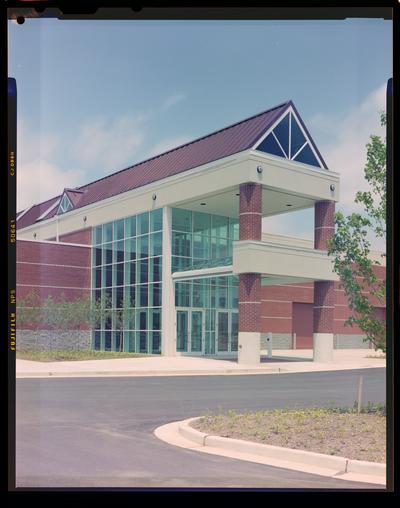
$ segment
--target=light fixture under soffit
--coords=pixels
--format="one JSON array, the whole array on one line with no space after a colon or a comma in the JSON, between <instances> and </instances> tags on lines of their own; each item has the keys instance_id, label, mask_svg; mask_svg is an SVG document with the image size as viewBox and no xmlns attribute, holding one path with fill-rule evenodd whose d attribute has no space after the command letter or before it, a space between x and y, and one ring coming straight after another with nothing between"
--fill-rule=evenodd
<instances>
[{"instance_id":1,"label":"light fixture under soffit","mask_svg":"<svg viewBox=\"0 0 400 508\"><path fill-rule=\"evenodd\" d=\"M201 206L205 206L207 204L205 202L201 202L200 204Z\"/></svg>"}]
</instances>

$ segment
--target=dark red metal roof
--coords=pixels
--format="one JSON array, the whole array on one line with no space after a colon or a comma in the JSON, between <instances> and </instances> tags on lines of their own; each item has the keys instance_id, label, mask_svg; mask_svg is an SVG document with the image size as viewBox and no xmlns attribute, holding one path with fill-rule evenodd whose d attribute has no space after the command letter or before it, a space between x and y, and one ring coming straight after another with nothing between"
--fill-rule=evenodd
<instances>
[{"instance_id":1,"label":"dark red metal roof","mask_svg":"<svg viewBox=\"0 0 400 508\"><path fill-rule=\"evenodd\" d=\"M289 106L293 105L290 100L275 107L222 129L195 140L88 184L74 189L65 189L75 208L79 208L168 177L223 158L251 148L273 123ZM34 223L46 209L61 196L58 196L38 205L33 206L17 223L18 230ZM56 207L40 220L49 219L58 212Z\"/></svg>"}]
</instances>

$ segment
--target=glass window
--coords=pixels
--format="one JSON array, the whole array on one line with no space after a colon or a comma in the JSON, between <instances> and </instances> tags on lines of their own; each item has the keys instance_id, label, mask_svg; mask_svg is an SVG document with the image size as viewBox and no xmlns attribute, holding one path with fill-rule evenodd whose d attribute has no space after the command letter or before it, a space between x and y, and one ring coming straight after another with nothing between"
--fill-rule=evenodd
<instances>
[{"instance_id":1,"label":"glass window","mask_svg":"<svg viewBox=\"0 0 400 508\"><path fill-rule=\"evenodd\" d=\"M124 241L122 240L117 242L114 242L113 246L114 248L114 257L113 262L120 262L124 261Z\"/></svg>"},{"instance_id":2,"label":"glass window","mask_svg":"<svg viewBox=\"0 0 400 508\"><path fill-rule=\"evenodd\" d=\"M149 328L153 330L161 330L161 311L156 309L150 309L149 312Z\"/></svg>"},{"instance_id":3,"label":"glass window","mask_svg":"<svg viewBox=\"0 0 400 508\"><path fill-rule=\"evenodd\" d=\"M162 233L160 232L158 233L153 233L151 236L151 256L161 256L162 254Z\"/></svg>"},{"instance_id":4,"label":"glass window","mask_svg":"<svg viewBox=\"0 0 400 508\"><path fill-rule=\"evenodd\" d=\"M217 239L216 237L212 237L211 240L211 259L216 259L217 257Z\"/></svg>"},{"instance_id":5,"label":"glass window","mask_svg":"<svg viewBox=\"0 0 400 508\"><path fill-rule=\"evenodd\" d=\"M158 209L156 210L152 210L150 213L150 228L151 232L160 231L162 230L163 222L162 209Z\"/></svg>"},{"instance_id":6,"label":"glass window","mask_svg":"<svg viewBox=\"0 0 400 508\"><path fill-rule=\"evenodd\" d=\"M113 250L112 249L113 245L112 243L108 243L108 244L103 245L103 264L108 264L112 263Z\"/></svg>"},{"instance_id":7,"label":"glass window","mask_svg":"<svg viewBox=\"0 0 400 508\"><path fill-rule=\"evenodd\" d=\"M146 212L137 216L137 225L138 229L137 234L141 235L146 234L149 232L149 214L150 213Z\"/></svg>"},{"instance_id":8,"label":"glass window","mask_svg":"<svg viewBox=\"0 0 400 508\"><path fill-rule=\"evenodd\" d=\"M113 223L103 224L103 242L111 242L113 239Z\"/></svg>"},{"instance_id":9,"label":"glass window","mask_svg":"<svg viewBox=\"0 0 400 508\"><path fill-rule=\"evenodd\" d=\"M140 291L140 307L147 307L148 305L148 285L146 284L144 285L142 285L138 286Z\"/></svg>"},{"instance_id":10,"label":"glass window","mask_svg":"<svg viewBox=\"0 0 400 508\"><path fill-rule=\"evenodd\" d=\"M147 330L147 310L141 310L139 311L138 312L138 318L139 329L142 330Z\"/></svg>"},{"instance_id":11,"label":"glass window","mask_svg":"<svg viewBox=\"0 0 400 508\"><path fill-rule=\"evenodd\" d=\"M303 134L296 120L292 114L291 125L291 158L293 158L296 154L299 149L303 146L306 141L306 139Z\"/></svg>"},{"instance_id":12,"label":"glass window","mask_svg":"<svg viewBox=\"0 0 400 508\"><path fill-rule=\"evenodd\" d=\"M189 307L190 305L190 301L191 283L189 282L177 282L175 285L175 305L178 307Z\"/></svg>"},{"instance_id":13,"label":"glass window","mask_svg":"<svg viewBox=\"0 0 400 508\"><path fill-rule=\"evenodd\" d=\"M102 290L102 308L106 309L111 308L112 302L112 290L111 288L107 288L107 289Z\"/></svg>"},{"instance_id":14,"label":"glass window","mask_svg":"<svg viewBox=\"0 0 400 508\"><path fill-rule=\"evenodd\" d=\"M111 351L111 331L106 331L105 334L105 351Z\"/></svg>"},{"instance_id":15,"label":"glass window","mask_svg":"<svg viewBox=\"0 0 400 508\"><path fill-rule=\"evenodd\" d=\"M154 284L150 284L149 287L149 299L150 297L149 305L151 305L154 307L161 307L162 305L162 284L158 283Z\"/></svg>"},{"instance_id":16,"label":"glass window","mask_svg":"<svg viewBox=\"0 0 400 508\"><path fill-rule=\"evenodd\" d=\"M103 267L103 286L107 287L111 287L112 285L112 265L108 265ZM104 276L105 274L105 278L104 280Z\"/></svg>"},{"instance_id":17,"label":"glass window","mask_svg":"<svg viewBox=\"0 0 400 508\"><path fill-rule=\"evenodd\" d=\"M228 233L229 229L228 227L229 221L227 217L215 215L212 215L212 225L211 234L212 236L216 236L220 238L228 238Z\"/></svg>"},{"instance_id":18,"label":"glass window","mask_svg":"<svg viewBox=\"0 0 400 508\"><path fill-rule=\"evenodd\" d=\"M149 253L149 237L148 235L144 235L137 238L138 242L138 253L140 258L144 258L148 257Z\"/></svg>"},{"instance_id":19,"label":"glass window","mask_svg":"<svg viewBox=\"0 0 400 508\"><path fill-rule=\"evenodd\" d=\"M125 243L126 255L128 260L135 260L136 258L137 247L136 242L136 238L131 238L125 241Z\"/></svg>"},{"instance_id":20,"label":"glass window","mask_svg":"<svg viewBox=\"0 0 400 508\"><path fill-rule=\"evenodd\" d=\"M150 332L150 333L152 337L151 344L152 342L152 353L155 354L160 353L161 351L161 332L157 331L152 331L154 332Z\"/></svg>"},{"instance_id":21,"label":"glass window","mask_svg":"<svg viewBox=\"0 0 400 508\"><path fill-rule=\"evenodd\" d=\"M148 351L148 336L147 332L139 332L139 351L142 353L147 353Z\"/></svg>"},{"instance_id":22,"label":"glass window","mask_svg":"<svg viewBox=\"0 0 400 508\"><path fill-rule=\"evenodd\" d=\"M101 268L97 268L94 270L95 274L95 286L96 288L100 288L102 284L102 280Z\"/></svg>"},{"instance_id":23,"label":"glass window","mask_svg":"<svg viewBox=\"0 0 400 508\"><path fill-rule=\"evenodd\" d=\"M150 258L150 281L153 282L157 282L161 280L162 278L162 258L160 257Z\"/></svg>"},{"instance_id":24,"label":"glass window","mask_svg":"<svg viewBox=\"0 0 400 508\"><path fill-rule=\"evenodd\" d=\"M94 229L94 245L98 245L102 243L102 226L100 225L101 226L96 226Z\"/></svg>"},{"instance_id":25,"label":"glass window","mask_svg":"<svg viewBox=\"0 0 400 508\"><path fill-rule=\"evenodd\" d=\"M172 229L174 230L186 232L192 232L192 212L187 210L172 208Z\"/></svg>"},{"instance_id":26,"label":"glass window","mask_svg":"<svg viewBox=\"0 0 400 508\"><path fill-rule=\"evenodd\" d=\"M192 235L188 233L176 232L172 231L172 255L191 257L191 237Z\"/></svg>"},{"instance_id":27,"label":"glass window","mask_svg":"<svg viewBox=\"0 0 400 508\"><path fill-rule=\"evenodd\" d=\"M139 276L139 282L142 283L147 283L148 281L148 261L147 259L145 260L141 260L136 264L138 264Z\"/></svg>"},{"instance_id":28,"label":"glass window","mask_svg":"<svg viewBox=\"0 0 400 508\"><path fill-rule=\"evenodd\" d=\"M217 258L224 258L228 256L228 240L223 238L218 238L217 241Z\"/></svg>"},{"instance_id":29,"label":"glass window","mask_svg":"<svg viewBox=\"0 0 400 508\"><path fill-rule=\"evenodd\" d=\"M126 331L124 332L124 336L125 348L126 346L128 352L136 352L136 348L135 333L134 331Z\"/></svg>"},{"instance_id":30,"label":"glass window","mask_svg":"<svg viewBox=\"0 0 400 508\"><path fill-rule=\"evenodd\" d=\"M231 313L231 351L237 351L238 349L238 313Z\"/></svg>"},{"instance_id":31,"label":"glass window","mask_svg":"<svg viewBox=\"0 0 400 508\"><path fill-rule=\"evenodd\" d=\"M115 221L114 222L114 240L120 240L124 238L124 219L119 220Z\"/></svg>"},{"instance_id":32,"label":"glass window","mask_svg":"<svg viewBox=\"0 0 400 508\"><path fill-rule=\"evenodd\" d=\"M201 280L200 282L194 281L192 285L192 306L195 307L205 307L206 303L206 297L207 287Z\"/></svg>"},{"instance_id":33,"label":"glass window","mask_svg":"<svg viewBox=\"0 0 400 508\"><path fill-rule=\"evenodd\" d=\"M134 262L125 263L124 273L125 275L125 282L124 280L125 285L132 285L136 283L136 263Z\"/></svg>"},{"instance_id":34,"label":"glass window","mask_svg":"<svg viewBox=\"0 0 400 508\"><path fill-rule=\"evenodd\" d=\"M125 221L125 237L127 238L136 236L136 216L131 216L133 217L126 218Z\"/></svg>"},{"instance_id":35,"label":"glass window","mask_svg":"<svg viewBox=\"0 0 400 508\"><path fill-rule=\"evenodd\" d=\"M280 148L278 143L274 137L272 133L271 133L258 145L257 150L272 154L277 156L284 157L285 157L285 155L281 148Z\"/></svg>"},{"instance_id":36,"label":"glass window","mask_svg":"<svg viewBox=\"0 0 400 508\"><path fill-rule=\"evenodd\" d=\"M239 220L235 218L231 218L230 221L230 233L229 235L232 240L239 240Z\"/></svg>"},{"instance_id":37,"label":"glass window","mask_svg":"<svg viewBox=\"0 0 400 508\"><path fill-rule=\"evenodd\" d=\"M201 233L205 235L209 235L210 234L211 226L211 215L209 214L198 212L194 212L193 215L193 232L196 233Z\"/></svg>"},{"instance_id":38,"label":"glass window","mask_svg":"<svg viewBox=\"0 0 400 508\"><path fill-rule=\"evenodd\" d=\"M101 346L101 333L100 331L96 331L94 334L94 349L96 350L100 350Z\"/></svg>"},{"instance_id":39,"label":"glass window","mask_svg":"<svg viewBox=\"0 0 400 508\"><path fill-rule=\"evenodd\" d=\"M274 133L282 147L285 152L286 157L289 157L289 112L273 130Z\"/></svg>"},{"instance_id":40,"label":"glass window","mask_svg":"<svg viewBox=\"0 0 400 508\"><path fill-rule=\"evenodd\" d=\"M116 308L122 308L123 306L123 300L124 288L122 287L115 287L117 288L113 288L113 307Z\"/></svg>"},{"instance_id":41,"label":"glass window","mask_svg":"<svg viewBox=\"0 0 400 508\"><path fill-rule=\"evenodd\" d=\"M114 284L117 286L122 286L124 283L124 263L118 263L120 264L113 265L114 269Z\"/></svg>"},{"instance_id":42,"label":"glass window","mask_svg":"<svg viewBox=\"0 0 400 508\"><path fill-rule=\"evenodd\" d=\"M307 164L318 167L320 167L319 163L309 145L308 143L299 153L295 159L293 160Z\"/></svg>"},{"instance_id":43,"label":"glass window","mask_svg":"<svg viewBox=\"0 0 400 508\"><path fill-rule=\"evenodd\" d=\"M229 288L230 299L229 306L229 307L233 309L238 309L238 288L237 286L233 286Z\"/></svg>"},{"instance_id":44,"label":"glass window","mask_svg":"<svg viewBox=\"0 0 400 508\"><path fill-rule=\"evenodd\" d=\"M95 248L93 249L94 255L94 265L97 266L101 265L102 263L102 251L101 247L99 248Z\"/></svg>"},{"instance_id":45,"label":"glass window","mask_svg":"<svg viewBox=\"0 0 400 508\"><path fill-rule=\"evenodd\" d=\"M202 235L198 234L193 234L193 258L202 259L210 259L210 240L209 236Z\"/></svg>"},{"instance_id":46,"label":"glass window","mask_svg":"<svg viewBox=\"0 0 400 508\"><path fill-rule=\"evenodd\" d=\"M131 286L127 288L129 292L129 304L131 308L137 307L136 306L136 286Z\"/></svg>"}]
</instances>

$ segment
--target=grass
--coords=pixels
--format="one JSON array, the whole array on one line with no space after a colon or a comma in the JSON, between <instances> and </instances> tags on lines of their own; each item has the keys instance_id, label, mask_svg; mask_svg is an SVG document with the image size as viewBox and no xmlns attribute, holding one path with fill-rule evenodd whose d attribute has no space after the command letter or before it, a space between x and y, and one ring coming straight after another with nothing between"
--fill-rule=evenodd
<instances>
[{"instance_id":1,"label":"grass","mask_svg":"<svg viewBox=\"0 0 400 508\"><path fill-rule=\"evenodd\" d=\"M153 355L138 353L116 352L85 350L49 350L45 351L17 351L16 356L17 359L29 360L33 361L44 362L69 361L96 360L103 359L133 358L154 356Z\"/></svg>"},{"instance_id":2,"label":"grass","mask_svg":"<svg viewBox=\"0 0 400 508\"><path fill-rule=\"evenodd\" d=\"M382 463L386 462L386 407L382 405L376 405L369 403L357 414L357 405L351 408L323 408L317 407L309 408L281 409L266 411L250 412L239 414L232 410L216 414L210 413L192 423L193 427L202 432L219 436L238 439L344 457L356 460L362 460Z\"/></svg>"}]
</instances>

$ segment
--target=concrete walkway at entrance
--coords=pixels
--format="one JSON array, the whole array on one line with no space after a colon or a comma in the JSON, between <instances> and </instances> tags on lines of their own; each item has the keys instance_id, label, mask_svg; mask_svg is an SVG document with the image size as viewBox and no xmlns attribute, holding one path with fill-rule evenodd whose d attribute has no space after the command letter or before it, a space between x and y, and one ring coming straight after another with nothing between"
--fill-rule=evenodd
<instances>
[{"instance_id":1,"label":"concrete walkway at entrance","mask_svg":"<svg viewBox=\"0 0 400 508\"><path fill-rule=\"evenodd\" d=\"M149 357L112 359L81 361L49 362L40 362L16 359L16 378L71 377L134 376L165 376L188 375L223 375L256 374L276 374L357 369L386 367L386 362L381 353L366 349L350 349L348 350L333 350L333 361L329 363L318 363L312 361L313 354L312 350L275 350L271 359L263 355L259 365L238 365L236 360L185 356L169 357Z\"/></svg>"}]
</instances>

